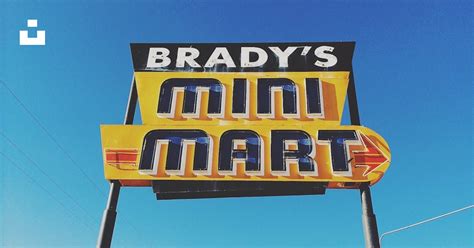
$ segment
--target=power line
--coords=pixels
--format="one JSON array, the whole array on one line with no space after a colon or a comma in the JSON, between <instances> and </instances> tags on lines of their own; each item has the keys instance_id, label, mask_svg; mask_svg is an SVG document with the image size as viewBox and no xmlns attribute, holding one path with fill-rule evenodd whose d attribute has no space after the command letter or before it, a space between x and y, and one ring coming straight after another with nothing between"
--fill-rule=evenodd
<instances>
[{"instance_id":1,"label":"power line","mask_svg":"<svg viewBox=\"0 0 474 248\"><path fill-rule=\"evenodd\" d=\"M54 137L48 130L40 121L26 106L19 98L7 85L3 80L0 80L1 83L9 92L15 99L19 104L30 116L35 122L47 135L56 145L63 153L81 173L98 191L100 193L101 193L104 197L105 193L87 174L75 161L72 157L65 149Z\"/></svg>"},{"instance_id":2,"label":"power line","mask_svg":"<svg viewBox=\"0 0 474 248\"><path fill-rule=\"evenodd\" d=\"M64 208L71 217L75 218L79 219L81 219L77 216L68 208L57 198L54 195L54 194L38 182L35 178L30 175L20 166L10 158L4 153L0 150L0 155L1 155L5 158L15 167L23 174L27 177L35 184L41 189L47 193L51 198L63 208ZM91 226L90 226L84 222L81 222L82 224L91 230L94 231Z\"/></svg>"},{"instance_id":3,"label":"power line","mask_svg":"<svg viewBox=\"0 0 474 248\"><path fill-rule=\"evenodd\" d=\"M410 225L399 228L383 233L380 237L380 243L381 243L384 236L404 230L423 224L433 221L437 220L438 219L443 218L456 213L467 210L474 207L474 205L470 205L456 210L451 211L447 213L437 216L418 222Z\"/></svg>"},{"instance_id":4,"label":"power line","mask_svg":"<svg viewBox=\"0 0 474 248\"><path fill-rule=\"evenodd\" d=\"M57 198L56 198L52 192L48 190L38 182L35 178L30 175L22 168L10 158L0 151L0 155L4 157L13 165L23 174L27 177L36 185L44 191L57 203L64 209L65 209L69 216L80 220L81 218L74 214L73 211L66 207L64 203L63 203ZM91 225L85 222L79 222L87 228L92 231L95 231ZM117 240L122 243L124 243L122 239Z\"/></svg>"},{"instance_id":5,"label":"power line","mask_svg":"<svg viewBox=\"0 0 474 248\"><path fill-rule=\"evenodd\" d=\"M41 168L36 161L35 161L20 148L19 148L17 144L15 143L7 136L1 131L0 130L0 135L17 150L35 166L41 173L63 193L79 208L86 214L86 216L93 220L94 220L94 217L93 217L76 201L74 197L73 197L66 191L45 171Z\"/></svg>"},{"instance_id":6,"label":"power line","mask_svg":"<svg viewBox=\"0 0 474 248\"><path fill-rule=\"evenodd\" d=\"M2 79L0 82L8 91L14 98L17 102L28 114L34 121L47 135L56 145L70 161L81 173L89 182L91 184L98 190L97 192L103 196L106 196L106 194L87 174L75 161L72 157L58 141L54 137L36 116L33 112L29 110L26 106L20 99L8 86ZM137 228L128 221L127 218L124 218L124 222L135 232L139 234Z\"/></svg>"}]
</instances>

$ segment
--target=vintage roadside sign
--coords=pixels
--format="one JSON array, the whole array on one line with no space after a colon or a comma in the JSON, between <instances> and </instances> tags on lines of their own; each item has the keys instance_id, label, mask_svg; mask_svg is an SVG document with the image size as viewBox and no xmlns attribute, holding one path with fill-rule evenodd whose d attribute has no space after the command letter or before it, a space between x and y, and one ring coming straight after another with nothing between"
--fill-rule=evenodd
<instances>
[{"instance_id":1,"label":"vintage roadside sign","mask_svg":"<svg viewBox=\"0 0 474 248\"><path fill-rule=\"evenodd\" d=\"M312 43L238 43L198 44L131 44L141 118L144 125L101 125L105 177L109 180L118 180L123 186L152 186L159 199L242 196L309 194L323 194L326 188L358 188L359 184L367 182L373 184L380 180L390 164L390 152L387 142L378 134L366 127L340 125L352 66L354 42L316 42Z\"/></svg>"}]
</instances>

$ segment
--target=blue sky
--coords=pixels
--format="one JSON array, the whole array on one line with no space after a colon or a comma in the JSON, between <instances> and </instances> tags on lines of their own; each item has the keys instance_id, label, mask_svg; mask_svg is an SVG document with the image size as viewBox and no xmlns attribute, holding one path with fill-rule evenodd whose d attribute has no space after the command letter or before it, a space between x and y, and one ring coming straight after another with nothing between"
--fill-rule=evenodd
<instances>
[{"instance_id":1,"label":"blue sky","mask_svg":"<svg viewBox=\"0 0 474 248\"><path fill-rule=\"evenodd\" d=\"M356 41L354 66L362 123L383 136L391 147L393 161L385 177L372 190L380 233L464 206L473 204L472 116L473 54L473 5L468 1L402 1L397 3L373 1L335 1L331 3L319 1L118 1L113 3L77 1L63 3L59 1L6 1L0 2L0 78L38 119L67 153L63 152L35 122L6 89L1 85L0 124L2 133L8 137L63 189L58 189L50 180L2 136L0 140L0 149L9 159L1 156L0 225L0 245L7 247L92 247L95 243L108 188L103 172L99 125L122 123L132 72L129 42L263 42ZM352 190L328 190L325 196L309 196L215 199L180 201L156 201L151 188L124 188L121 192L114 243L118 247L362 247L364 243L362 230L359 192ZM473 210L389 236L384 239L383 247L473 247ZM47 30L47 44L43 47L19 47L18 30L26 28L27 18L38 18L40 28ZM12 161L48 191L41 189L16 167ZM82 174L81 169L94 182L95 186ZM77 206L67 194L73 197L81 207Z\"/></svg>"}]
</instances>

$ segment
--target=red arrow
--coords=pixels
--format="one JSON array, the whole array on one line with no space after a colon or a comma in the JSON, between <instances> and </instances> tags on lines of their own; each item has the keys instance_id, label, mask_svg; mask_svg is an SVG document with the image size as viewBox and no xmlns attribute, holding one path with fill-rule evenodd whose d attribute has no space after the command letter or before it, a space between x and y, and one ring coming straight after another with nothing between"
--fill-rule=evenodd
<instances>
[{"instance_id":1,"label":"red arrow","mask_svg":"<svg viewBox=\"0 0 474 248\"><path fill-rule=\"evenodd\" d=\"M362 151L353 151L354 155L355 167L367 167L366 171L364 172L363 176L367 176L368 174L372 172L383 164L389 161L388 157L364 134L360 133L362 144L366 149Z\"/></svg>"}]
</instances>

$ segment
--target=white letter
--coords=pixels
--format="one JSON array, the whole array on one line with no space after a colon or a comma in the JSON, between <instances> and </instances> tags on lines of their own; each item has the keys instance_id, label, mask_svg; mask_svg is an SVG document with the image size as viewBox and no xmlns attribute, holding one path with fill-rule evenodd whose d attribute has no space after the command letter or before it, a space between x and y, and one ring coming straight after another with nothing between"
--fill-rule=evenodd
<instances>
[{"instance_id":1,"label":"white letter","mask_svg":"<svg viewBox=\"0 0 474 248\"><path fill-rule=\"evenodd\" d=\"M268 57L267 53L263 49L256 47L242 47L241 50L241 67L257 67L261 66L267 62ZM256 53L258 56L257 60L252 62L250 60L250 53Z\"/></svg>"},{"instance_id":2,"label":"white letter","mask_svg":"<svg viewBox=\"0 0 474 248\"><path fill-rule=\"evenodd\" d=\"M298 48L296 47L290 47L286 48L283 52L279 47L269 47L269 49L273 51L278 58L279 60L279 67L288 67L288 57Z\"/></svg>"},{"instance_id":3,"label":"white letter","mask_svg":"<svg viewBox=\"0 0 474 248\"><path fill-rule=\"evenodd\" d=\"M177 58L176 67L184 67L186 63L192 67L200 67L200 66L195 60L199 55L199 51L198 49L189 47L190 48L183 48L179 47L177 53Z\"/></svg>"},{"instance_id":4,"label":"white letter","mask_svg":"<svg viewBox=\"0 0 474 248\"><path fill-rule=\"evenodd\" d=\"M170 52L168 49L164 48L153 48L153 47L149 49L149 52L147 64L147 68L153 68L164 67L168 66L171 62L171 60L168 56ZM161 60L161 62L157 62L157 60Z\"/></svg>"},{"instance_id":5,"label":"white letter","mask_svg":"<svg viewBox=\"0 0 474 248\"><path fill-rule=\"evenodd\" d=\"M235 64L226 48L224 47L216 47L205 65L205 67L210 68L216 65L217 64L226 64L227 67L236 67ZM222 58L218 58L221 57L222 55Z\"/></svg>"},{"instance_id":6,"label":"white letter","mask_svg":"<svg viewBox=\"0 0 474 248\"><path fill-rule=\"evenodd\" d=\"M334 47L326 46L321 46L317 48L316 48L314 53L316 56L316 57L327 60L327 62L322 62L318 60L314 63L316 66L323 67L330 67L334 66L337 62L338 61L336 56L332 55L334 54L325 53L326 51L331 52L334 50Z\"/></svg>"}]
</instances>

